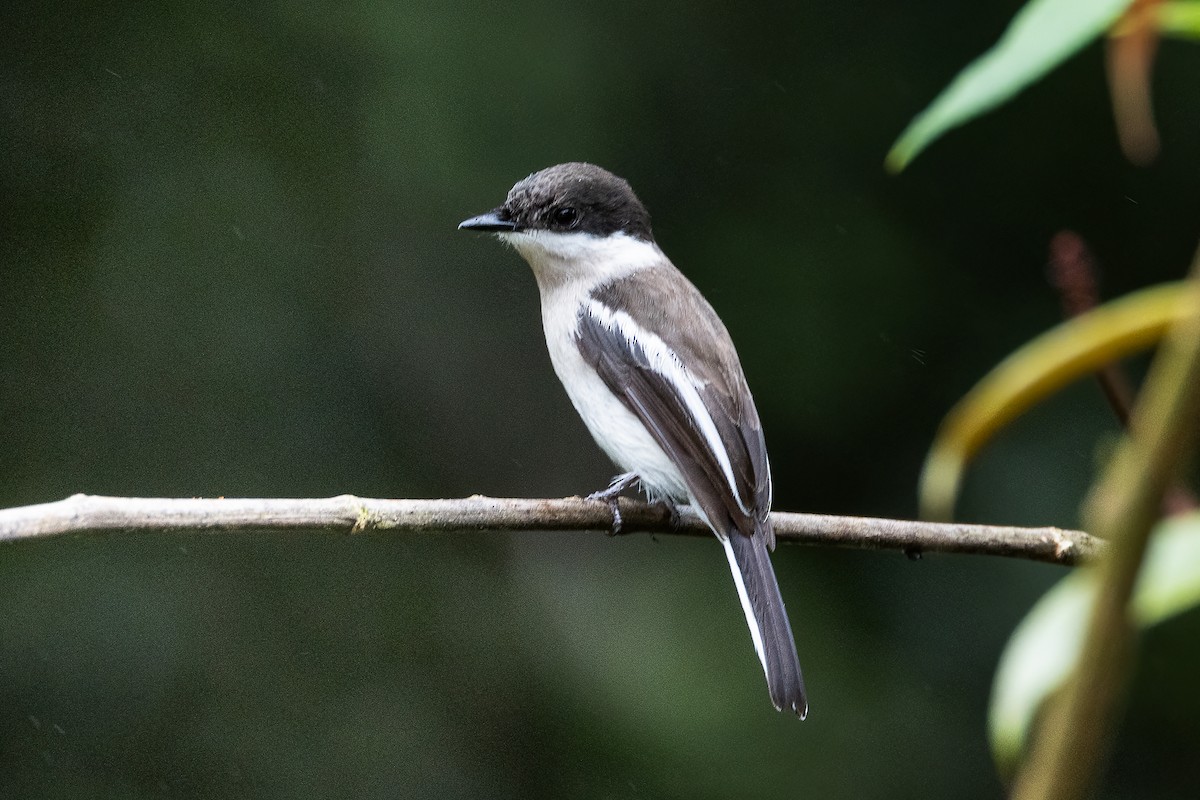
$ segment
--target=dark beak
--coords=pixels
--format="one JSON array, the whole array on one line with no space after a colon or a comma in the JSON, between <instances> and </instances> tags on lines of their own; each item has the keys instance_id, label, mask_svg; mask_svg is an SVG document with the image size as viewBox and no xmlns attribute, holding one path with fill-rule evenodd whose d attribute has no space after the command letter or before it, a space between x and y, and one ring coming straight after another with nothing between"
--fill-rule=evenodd
<instances>
[{"instance_id":1,"label":"dark beak","mask_svg":"<svg viewBox=\"0 0 1200 800\"><path fill-rule=\"evenodd\" d=\"M519 230L518 226L510 220L502 219L498 209L466 220L459 224L458 229L485 232L513 232Z\"/></svg>"}]
</instances>

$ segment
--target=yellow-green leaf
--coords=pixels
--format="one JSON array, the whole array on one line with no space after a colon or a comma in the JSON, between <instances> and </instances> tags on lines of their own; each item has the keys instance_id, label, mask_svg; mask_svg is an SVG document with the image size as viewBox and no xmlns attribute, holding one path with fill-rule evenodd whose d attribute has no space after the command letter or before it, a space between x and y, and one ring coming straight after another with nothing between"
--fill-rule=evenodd
<instances>
[{"instance_id":1,"label":"yellow-green leaf","mask_svg":"<svg viewBox=\"0 0 1200 800\"><path fill-rule=\"evenodd\" d=\"M1023 346L990 371L947 415L941 424L923 468L919 493L921 515L927 519L950 519L967 463L993 434L1040 400L1074 380L1157 342L1172 322L1185 312L1185 298L1191 297L1183 283L1171 283L1143 289L1064 322Z\"/></svg>"},{"instance_id":2,"label":"yellow-green leaf","mask_svg":"<svg viewBox=\"0 0 1200 800\"><path fill-rule=\"evenodd\" d=\"M887 155L886 166L891 172L899 172L928 145L947 131L1001 104L1060 64L1106 31L1133 0L1031 0L1013 18L1008 28L995 46L967 66L935 100L909 124Z\"/></svg>"},{"instance_id":3,"label":"yellow-green leaf","mask_svg":"<svg viewBox=\"0 0 1200 800\"><path fill-rule=\"evenodd\" d=\"M1169 2L1163 3L1157 8L1158 25L1159 31L1165 35L1193 39L1200 38L1200 3L1193 0L1182 0L1178 2Z\"/></svg>"}]
</instances>

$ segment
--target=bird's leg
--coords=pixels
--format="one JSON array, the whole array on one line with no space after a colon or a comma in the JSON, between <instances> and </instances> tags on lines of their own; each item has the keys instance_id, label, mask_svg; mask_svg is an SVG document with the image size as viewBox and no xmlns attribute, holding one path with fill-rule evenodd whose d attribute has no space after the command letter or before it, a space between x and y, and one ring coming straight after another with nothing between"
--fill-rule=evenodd
<instances>
[{"instance_id":1,"label":"bird's leg","mask_svg":"<svg viewBox=\"0 0 1200 800\"><path fill-rule=\"evenodd\" d=\"M638 475L632 471L615 476L607 489L598 491L588 495L586 499L603 501L608 504L613 517L612 536L621 533L622 520L619 508L618 499L620 494L639 479Z\"/></svg>"},{"instance_id":2,"label":"bird's leg","mask_svg":"<svg viewBox=\"0 0 1200 800\"><path fill-rule=\"evenodd\" d=\"M678 530L682 522L682 517L679 505L669 498L662 498L654 504L664 506L669 515L669 524L672 530Z\"/></svg>"}]
</instances>

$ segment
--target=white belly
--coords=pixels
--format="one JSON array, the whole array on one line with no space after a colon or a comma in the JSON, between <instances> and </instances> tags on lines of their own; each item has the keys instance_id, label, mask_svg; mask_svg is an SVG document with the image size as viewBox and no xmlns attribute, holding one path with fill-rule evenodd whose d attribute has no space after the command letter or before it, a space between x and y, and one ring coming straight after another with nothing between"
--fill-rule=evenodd
<instances>
[{"instance_id":1,"label":"white belly","mask_svg":"<svg viewBox=\"0 0 1200 800\"><path fill-rule=\"evenodd\" d=\"M574 340L578 298L543 298L543 322L549 353L553 366L571 401L597 443L621 470L638 474L651 499L667 498L682 502L688 501L688 494L680 472L637 417L611 392L598 375L583 359ZM571 287L564 286L557 291L571 293Z\"/></svg>"}]
</instances>

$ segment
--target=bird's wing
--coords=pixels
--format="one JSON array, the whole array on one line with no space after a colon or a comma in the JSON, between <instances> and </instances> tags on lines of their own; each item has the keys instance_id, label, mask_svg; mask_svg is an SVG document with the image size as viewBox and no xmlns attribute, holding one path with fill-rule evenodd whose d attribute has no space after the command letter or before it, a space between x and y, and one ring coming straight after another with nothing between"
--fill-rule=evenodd
<instances>
[{"instance_id":1,"label":"bird's wing","mask_svg":"<svg viewBox=\"0 0 1200 800\"><path fill-rule=\"evenodd\" d=\"M625 279L617 287L602 287L581 306L576 335L581 354L625 405L635 414L676 465L700 510L719 533L738 531L748 536L760 530L772 548L775 540L767 519L771 498L770 475L761 425L728 335L715 313L689 282L666 297L654 297L656 285ZM627 292L639 302L613 303L615 291ZM662 317L664 313L678 316L674 319Z\"/></svg>"}]
</instances>

